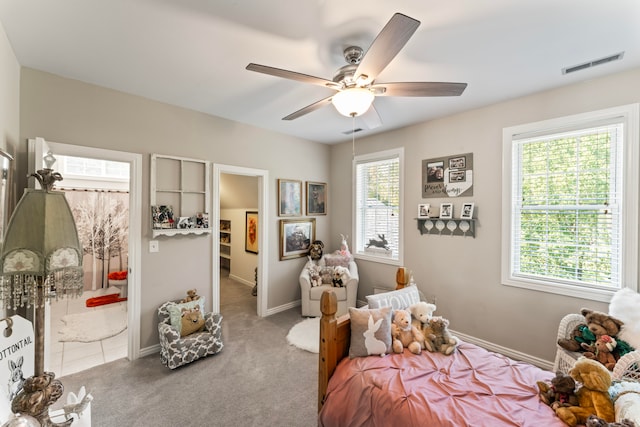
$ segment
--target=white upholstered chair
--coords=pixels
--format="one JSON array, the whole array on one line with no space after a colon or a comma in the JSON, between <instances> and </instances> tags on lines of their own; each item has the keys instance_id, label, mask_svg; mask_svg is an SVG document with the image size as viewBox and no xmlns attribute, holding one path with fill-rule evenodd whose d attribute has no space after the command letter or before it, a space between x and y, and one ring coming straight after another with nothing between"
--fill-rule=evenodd
<instances>
[{"instance_id":1,"label":"white upholstered chair","mask_svg":"<svg viewBox=\"0 0 640 427\"><path fill-rule=\"evenodd\" d=\"M329 283L322 284L318 286L312 286L309 271L310 261L306 263L299 276L299 282L301 290L301 312L302 316L313 317L320 317L322 314L320 308L320 301L322 294L325 290L332 289L336 294L338 301L338 309L336 315L339 316L346 314L349 307L356 307L357 293L359 278L357 264L352 260L348 263L349 277L343 285L343 287L335 287ZM317 263L322 266L326 266L325 262L328 255L326 255Z\"/></svg>"}]
</instances>

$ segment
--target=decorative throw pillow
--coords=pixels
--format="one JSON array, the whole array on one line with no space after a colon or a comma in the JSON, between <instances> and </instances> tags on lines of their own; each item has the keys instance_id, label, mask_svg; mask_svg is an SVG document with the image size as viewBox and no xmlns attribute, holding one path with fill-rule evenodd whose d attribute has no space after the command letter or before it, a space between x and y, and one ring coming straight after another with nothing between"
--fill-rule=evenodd
<instances>
[{"instance_id":1,"label":"decorative throw pillow","mask_svg":"<svg viewBox=\"0 0 640 427\"><path fill-rule=\"evenodd\" d=\"M348 268L351 258L338 254L328 254L323 256L324 261L325 265L333 267L337 266L344 267Z\"/></svg>"},{"instance_id":2,"label":"decorative throw pillow","mask_svg":"<svg viewBox=\"0 0 640 427\"><path fill-rule=\"evenodd\" d=\"M350 307L349 312L350 316L351 336L349 354L349 358L362 357L372 355L383 355L391 352L391 308L387 307L379 309L361 309Z\"/></svg>"},{"instance_id":3,"label":"decorative throw pillow","mask_svg":"<svg viewBox=\"0 0 640 427\"><path fill-rule=\"evenodd\" d=\"M373 308L390 307L394 310L403 309L408 309L409 306L420 301L420 296L416 286L410 286L401 289L383 293L366 296L369 308Z\"/></svg>"},{"instance_id":4,"label":"decorative throw pillow","mask_svg":"<svg viewBox=\"0 0 640 427\"><path fill-rule=\"evenodd\" d=\"M201 296L198 300L188 302L184 303L171 303L167 305L167 309L169 313L171 326L180 334L182 326L182 308L191 309L198 306L200 310L200 312L204 314L204 297Z\"/></svg>"}]
</instances>

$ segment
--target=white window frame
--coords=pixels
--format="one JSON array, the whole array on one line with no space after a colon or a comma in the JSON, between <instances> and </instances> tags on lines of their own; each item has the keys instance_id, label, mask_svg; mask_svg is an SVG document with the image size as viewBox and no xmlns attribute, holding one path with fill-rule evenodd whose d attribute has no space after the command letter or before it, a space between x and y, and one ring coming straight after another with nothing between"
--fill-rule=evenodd
<instances>
[{"instance_id":1,"label":"white window frame","mask_svg":"<svg viewBox=\"0 0 640 427\"><path fill-rule=\"evenodd\" d=\"M514 139L520 139L524 137L556 133L572 129L588 128L602 121L621 118L624 126L622 173L623 186L622 195L623 204L622 209L621 264L621 284L637 292L638 286L638 204L639 177L638 170L640 166L638 145L639 141L638 125L640 114L639 104L631 104L623 106L511 127L503 129L502 208L502 258L501 262L502 284L517 287L597 301L609 302L616 289L608 289L568 284L550 279L546 280L537 280L515 276L512 272L512 253L514 237L512 220L513 162L513 151Z\"/></svg>"},{"instance_id":2,"label":"white window frame","mask_svg":"<svg viewBox=\"0 0 640 427\"><path fill-rule=\"evenodd\" d=\"M403 265L404 229L403 201L404 199L404 147L356 156L355 155L352 165L352 181L353 185L352 190L353 197L352 206L352 230L353 242L352 253L355 258L375 262L399 266ZM397 258L393 258L364 252L359 250L359 245L357 229L357 171L356 165L360 163L366 163L390 159L397 158L399 162L399 188L398 237L398 253Z\"/></svg>"}]
</instances>

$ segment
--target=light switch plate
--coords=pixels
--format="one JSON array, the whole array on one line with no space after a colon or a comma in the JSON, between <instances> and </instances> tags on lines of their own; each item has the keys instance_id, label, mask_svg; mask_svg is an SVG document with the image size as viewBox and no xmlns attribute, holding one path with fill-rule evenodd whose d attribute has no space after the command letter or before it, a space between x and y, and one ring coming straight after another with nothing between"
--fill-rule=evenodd
<instances>
[{"instance_id":1,"label":"light switch plate","mask_svg":"<svg viewBox=\"0 0 640 427\"><path fill-rule=\"evenodd\" d=\"M149 243L149 252L153 253L155 252L159 252L159 241L155 240L150 240Z\"/></svg>"}]
</instances>

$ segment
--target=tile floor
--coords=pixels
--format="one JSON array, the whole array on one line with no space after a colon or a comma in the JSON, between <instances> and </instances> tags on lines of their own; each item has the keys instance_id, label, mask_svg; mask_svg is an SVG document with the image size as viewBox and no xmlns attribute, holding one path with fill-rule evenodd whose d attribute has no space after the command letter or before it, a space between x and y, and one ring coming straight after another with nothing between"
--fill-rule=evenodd
<instances>
[{"instance_id":1,"label":"tile floor","mask_svg":"<svg viewBox=\"0 0 640 427\"><path fill-rule=\"evenodd\" d=\"M99 341L89 343L73 342L58 342L56 336L64 324L61 319L65 314L71 314L89 310L97 310L101 307L86 308L85 303L86 299L90 297L105 294L104 290L94 292L85 292L81 298L68 298L51 302L51 339L49 343L49 365L48 369L55 373L58 378L118 359L127 357L128 334L126 329L118 335ZM126 304L125 301L116 304Z\"/></svg>"}]
</instances>

